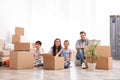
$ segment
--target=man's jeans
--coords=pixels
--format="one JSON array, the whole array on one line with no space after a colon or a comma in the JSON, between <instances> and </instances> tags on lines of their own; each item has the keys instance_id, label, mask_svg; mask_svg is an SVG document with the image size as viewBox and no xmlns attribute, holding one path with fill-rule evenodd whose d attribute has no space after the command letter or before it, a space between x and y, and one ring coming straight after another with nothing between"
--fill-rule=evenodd
<instances>
[{"instance_id":1,"label":"man's jeans","mask_svg":"<svg viewBox=\"0 0 120 80\"><path fill-rule=\"evenodd\" d=\"M84 51L82 50L77 50L76 58L78 61L79 59L81 63L83 63L85 59L84 55Z\"/></svg>"}]
</instances>

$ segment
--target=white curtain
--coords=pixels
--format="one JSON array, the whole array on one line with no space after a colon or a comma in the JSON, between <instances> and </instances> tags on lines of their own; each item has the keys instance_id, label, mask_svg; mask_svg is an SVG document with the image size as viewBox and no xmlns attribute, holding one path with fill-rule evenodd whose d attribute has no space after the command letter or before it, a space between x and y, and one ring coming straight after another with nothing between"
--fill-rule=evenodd
<instances>
[{"instance_id":1,"label":"white curtain","mask_svg":"<svg viewBox=\"0 0 120 80\"><path fill-rule=\"evenodd\" d=\"M92 14L93 7L91 0L33 0L32 5L31 25L30 33L31 38L29 39L33 42L35 42L37 40L41 40L43 43L43 49L44 47L46 52L47 52L53 44L55 38L60 38L62 40L62 44L65 39L68 39L70 42L70 48L74 49L75 48L75 44L76 40L80 38L79 33L81 31L87 31L85 32L89 33L89 28L92 24L93 23L91 19L92 17L94 20L94 16Z\"/></svg>"}]
</instances>

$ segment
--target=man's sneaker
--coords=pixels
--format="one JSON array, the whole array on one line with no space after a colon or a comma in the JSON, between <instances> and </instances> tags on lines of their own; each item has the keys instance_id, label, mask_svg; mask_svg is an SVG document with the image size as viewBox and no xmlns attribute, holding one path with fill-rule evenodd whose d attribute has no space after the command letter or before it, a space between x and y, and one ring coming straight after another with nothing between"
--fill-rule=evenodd
<instances>
[{"instance_id":1,"label":"man's sneaker","mask_svg":"<svg viewBox=\"0 0 120 80\"><path fill-rule=\"evenodd\" d=\"M82 69L86 69L85 63L82 63Z\"/></svg>"}]
</instances>

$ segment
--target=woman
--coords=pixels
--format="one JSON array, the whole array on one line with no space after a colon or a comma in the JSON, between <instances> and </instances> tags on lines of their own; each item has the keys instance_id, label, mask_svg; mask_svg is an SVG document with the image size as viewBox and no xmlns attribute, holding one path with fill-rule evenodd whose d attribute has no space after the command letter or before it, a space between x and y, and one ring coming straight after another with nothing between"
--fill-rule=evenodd
<instances>
[{"instance_id":1,"label":"woman","mask_svg":"<svg viewBox=\"0 0 120 80\"><path fill-rule=\"evenodd\" d=\"M61 51L62 47L61 44L61 40L58 38L57 37L54 41L54 43L53 48L52 46L49 52L51 54L54 56L60 56Z\"/></svg>"}]
</instances>

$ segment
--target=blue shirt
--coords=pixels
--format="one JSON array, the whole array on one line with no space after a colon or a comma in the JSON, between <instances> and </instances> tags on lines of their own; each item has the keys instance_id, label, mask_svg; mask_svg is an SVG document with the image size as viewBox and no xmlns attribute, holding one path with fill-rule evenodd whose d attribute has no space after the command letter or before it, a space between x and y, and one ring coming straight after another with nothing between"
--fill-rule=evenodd
<instances>
[{"instance_id":1,"label":"blue shirt","mask_svg":"<svg viewBox=\"0 0 120 80\"><path fill-rule=\"evenodd\" d=\"M70 58L70 54L73 52L69 49L65 50L63 47L61 51L61 56L64 57L64 61L65 61Z\"/></svg>"},{"instance_id":2,"label":"blue shirt","mask_svg":"<svg viewBox=\"0 0 120 80\"><path fill-rule=\"evenodd\" d=\"M79 47L84 46L88 46L89 43L87 38L85 42L84 40L84 42L80 39L76 41L76 45L75 46L77 50L78 48Z\"/></svg>"}]
</instances>

